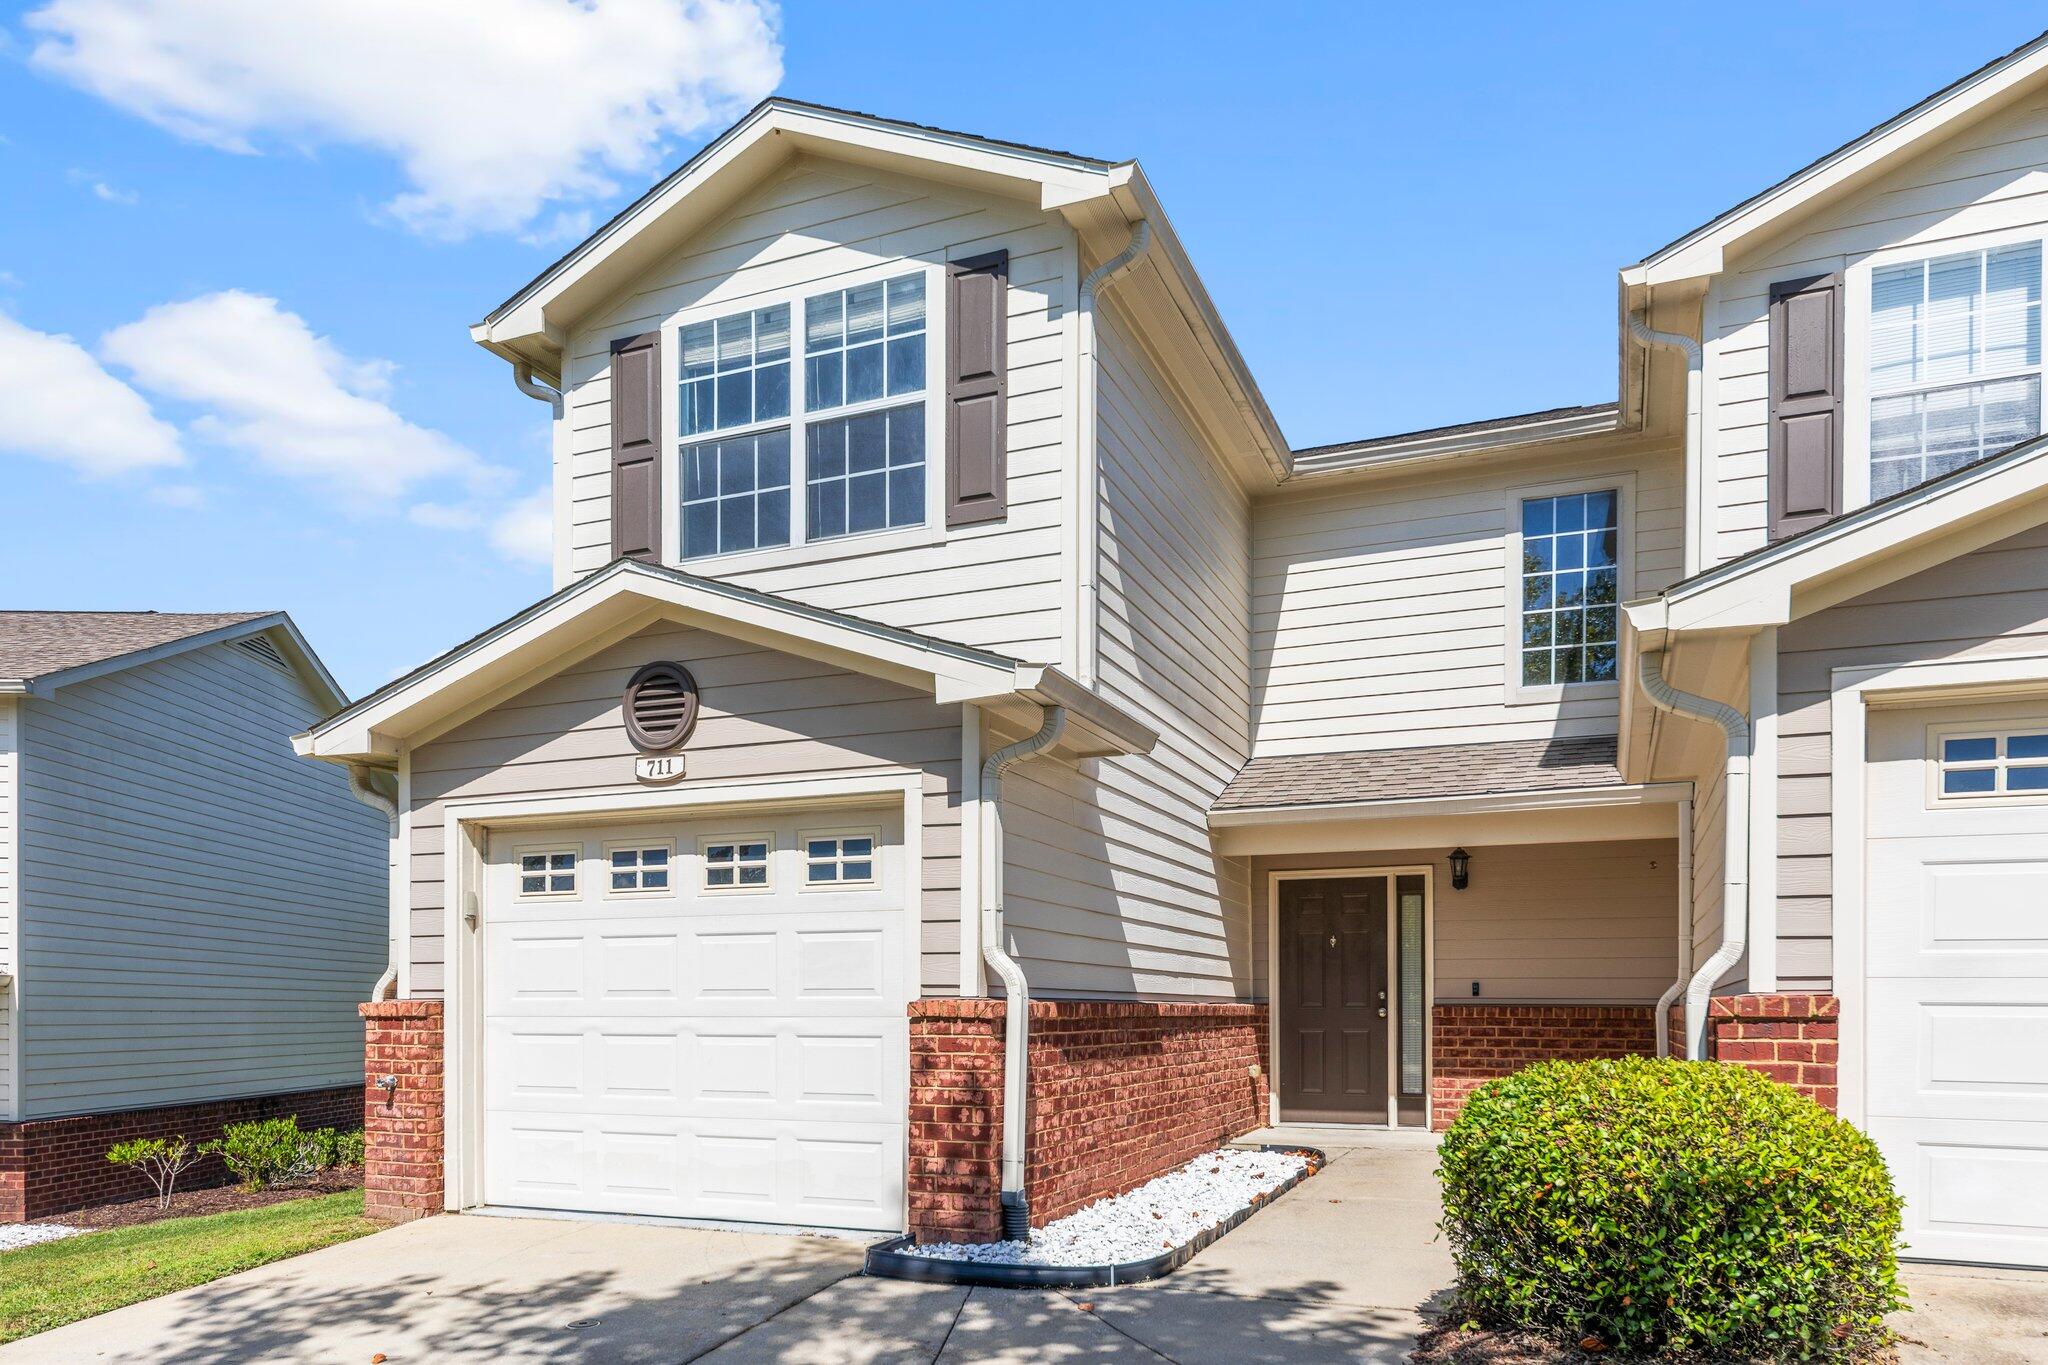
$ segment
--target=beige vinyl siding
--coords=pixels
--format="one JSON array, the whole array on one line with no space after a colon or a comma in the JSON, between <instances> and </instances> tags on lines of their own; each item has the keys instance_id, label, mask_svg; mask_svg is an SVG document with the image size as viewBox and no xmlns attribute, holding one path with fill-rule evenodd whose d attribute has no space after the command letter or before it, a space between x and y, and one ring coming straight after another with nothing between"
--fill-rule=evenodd
<instances>
[{"instance_id":1,"label":"beige vinyl siding","mask_svg":"<svg viewBox=\"0 0 2048 1365\"><path fill-rule=\"evenodd\" d=\"M695 629L660 624L595 654L418 748L411 756L410 988L417 996L438 997L443 991L445 881L443 808L449 800L567 792L642 792L632 773L635 750L625 733L619 701L633 672L647 662L664 659L685 663L700 685L701 717L685 749L689 782L906 769L924 773L921 953L925 994L956 994L959 978L961 710L909 688Z\"/></svg>"},{"instance_id":2,"label":"beige vinyl siding","mask_svg":"<svg viewBox=\"0 0 2048 1365\"><path fill-rule=\"evenodd\" d=\"M825 558L793 563L724 569L717 558L689 561L690 571L730 579L813 604L1040 661L1058 661L1065 627L1064 474L1073 461L1071 313L1076 286L1074 233L1059 220L1030 204L804 158L783 170L716 224L648 274L572 338L565 370L571 468L570 566L576 576L599 569L610 558L609 340L663 327L681 310L713 306L740 309L837 287L847 274L891 262L943 262L1006 248L1009 253L1008 515L1002 520L948 531L935 542L877 550L869 537L849 537ZM943 478L943 451L929 449L927 477ZM664 428L671 453L677 445L672 395ZM669 479L663 516L675 516L676 484Z\"/></svg>"},{"instance_id":3,"label":"beige vinyl siding","mask_svg":"<svg viewBox=\"0 0 2048 1365\"><path fill-rule=\"evenodd\" d=\"M1252 578L1255 753L1270 755L1614 733L1618 714L1615 688L1547 703L1517 702L1507 687L1508 647L1519 636L1518 601L1510 597L1506 560L1507 534L1519 515L1518 490L1555 485L1594 488L1633 477L1633 584L1624 584L1624 599L1658 590L1680 576L1682 559L1682 455L1668 447L1594 455L1560 453L1461 471L1455 466L1395 483L1375 482L1281 494L1258 503L1253 520Z\"/></svg>"},{"instance_id":4,"label":"beige vinyl siding","mask_svg":"<svg viewBox=\"0 0 2048 1365\"><path fill-rule=\"evenodd\" d=\"M1066 764L1023 764L1006 783L1008 918L1036 994L1146 998L1243 998L1250 990L1249 891L1245 862L1216 855L1207 830L1207 809L1248 756L1249 674L1246 586L1249 527L1248 501L1224 472L1114 306L1098 312L1099 420L1097 687L1160 732L1151 755Z\"/></svg>"},{"instance_id":5,"label":"beige vinyl siding","mask_svg":"<svg viewBox=\"0 0 2048 1365\"><path fill-rule=\"evenodd\" d=\"M295 757L290 740L329 710L299 679L229 644L215 644L74 684L23 708L19 878L24 993L21 1029L23 1115L47 1117L355 1084L362 1075L362 1031L356 1010L386 962L386 821L351 795L344 771Z\"/></svg>"},{"instance_id":6,"label":"beige vinyl siding","mask_svg":"<svg viewBox=\"0 0 2048 1365\"><path fill-rule=\"evenodd\" d=\"M1779 629L1780 742L1778 843L1779 977L1783 989L1830 988L1832 981L1832 672L1841 667L1942 659L2048 654L2048 526L2024 532Z\"/></svg>"},{"instance_id":7,"label":"beige vinyl siding","mask_svg":"<svg viewBox=\"0 0 2048 1365\"><path fill-rule=\"evenodd\" d=\"M14 697L0 697L0 974L16 978L0 991L0 1122L15 1118L17 1094L16 1077L17 1005L19 996L18 905L15 888L17 787L19 772L18 749L18 703Z\"/></svg>"},{"instance_id":8,"label":"beige vinyl siding","mask_svg":"<svg viewBox=\"0 0 2048 1365\"><path fill-rule=\"evenodd\" d=\"M2048 236L2048 102L2037 96L1893 170L1874 187L1801 223L1774 242L1763 244L1711 281L1705 304L1705 375L1708 411L1706 563L1723 561L1764 544L1767 535L1768 297L1772 283L1844 270L1872 252L1903 246L1925 247L1928 255L1965 247L1956 238L2041 224ZM1853 404L1845 404L1845 451L1860 463L1868 432L1857 429ZM1865 383L1852 364L1846 380L1855 394ZM1857 317L1857 300L1850 300L1849 317Z\"/></svg>"},{"instance_id":9,"label":"beige vinyl siding","mask_svg":"<svg viewBox=\"0 0 2048 1365\"><path fill-rule=\"evenodd\" d=\"M1261 997L1267 994L1270 874L1280 871L1374 867L1428 867L1432 878L1435 999L1442 1003L1505 1002L1652 1004L1676 978L1677 842L1665 839L1473 847L1470 885L1463 892L1450 889L1446 847L1348 856L1341 852L1252 858L1257 934L1256 966Z\"/></svg>"},{"instance_id":10,"label":"beige vinyl siding","mask_svg":"<svg viewBox=\"0 0 2048 1365\"><path fill-rule=\"evenodd\" d=\"M1717 762L1704 769L1695 780L1692 875L1695 968L1702 965L1719 946L1725 907L1726 838L1725 769ZM1734 988L1746 978L1747 960L1736 963L1715 987L1720 993Z\"/></svg>"}]
</instances>

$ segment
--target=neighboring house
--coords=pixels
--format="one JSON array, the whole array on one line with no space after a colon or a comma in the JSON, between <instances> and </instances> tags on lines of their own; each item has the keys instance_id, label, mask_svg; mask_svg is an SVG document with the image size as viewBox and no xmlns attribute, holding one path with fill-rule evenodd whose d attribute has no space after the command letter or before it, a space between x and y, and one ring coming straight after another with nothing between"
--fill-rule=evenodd
<instances>
[{"instance_id":1,"label":"neighboring house","mask_svg":"<svg viewBox=\"0 0 2048 1365\"><path fill-rule=\"evenodd\" d=\"M362 1040L355 1007L386 964L388 818L354 797L347 775L297 761L289 737L346 700L285 614L0 611L0 1223L149 1193L139 1177L106 1162L107 1147L126 1137L184 1134L196 1142L218 1136L223 1123L296 1112L306 1126L360 1126ZM191 1178L218 1176L216 1162Z\"/></svg>"},{"instance_id":2,"label":"neighboring house","mask_svg":"<svg viewBox=\"0 0 2048 1365\"><path fill-rule=\"evenodd\" d=\"M2048 37L2013 53L1622 273L1619 401L1307 450L1289 450L1139 167L772 99L477 324L473 335L554 409L556 594L309 731L302 752L397 779L410 899L394 907L395 991L369 1006L372 1074L396 1087L370 1121L394 1179L373 1181L373 1206L393 1216L482 1203L983 1236L1060 1213L1266 1119L1444 1127L1475 1085L1535 1059L1674 1050L1760 1065L1871 1129L1899 1174L1915 1255L2048 1265L2048 444L2041 435L2041 249L2048 225ZM1004 1035L1005 999L1030 991L1030 1052Z\"/></svg>"}]
</instances>

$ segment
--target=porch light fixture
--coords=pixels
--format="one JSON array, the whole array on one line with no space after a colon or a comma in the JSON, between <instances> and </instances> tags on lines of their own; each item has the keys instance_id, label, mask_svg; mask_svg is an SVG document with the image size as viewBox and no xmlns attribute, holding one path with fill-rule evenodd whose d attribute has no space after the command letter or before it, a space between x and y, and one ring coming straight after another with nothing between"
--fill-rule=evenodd
<instances>
[{"instance_id":1,"label":"porch light fixture","mask_svg":"<svg viewBox=\"0 0 2048 1365\"><path fill-rule=\"evenodd\" d=\"M1470 855L1463 847L1458 847L1451 852L1449 856L1452 889L1461 891L1466 889L1469 883Z\"/></svg>"}]
</instances>

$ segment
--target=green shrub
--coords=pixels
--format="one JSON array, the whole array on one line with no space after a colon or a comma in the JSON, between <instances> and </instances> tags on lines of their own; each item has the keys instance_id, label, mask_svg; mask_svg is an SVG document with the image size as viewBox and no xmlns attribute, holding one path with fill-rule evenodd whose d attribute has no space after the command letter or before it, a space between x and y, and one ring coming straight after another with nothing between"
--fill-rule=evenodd
<instances>
[{"instance_id":1,"label":"green shrub","mask_svg":"<svg viewBox=\"0 0 2048 1365\"><path fill-rule=\"evenodd\" d=\"M295 1115L287 1117L226 1125L220 1141L208 1144L204 1150L217 1151L244 1189L252 1189L308 1178L317 1167L313 1136L300 1131Z\"/></svg>"},{"instance_id":2,"label":"green shrub","mask_svg":"<svg viewBox=\"0 0 2048 1365\"><path fill-rule=\"evenodd\" d=\"M195 1147L183 1135L170 1138L137 1138L115 1144L107 1153L107 1159L112 1163L134 1169L148 1179L156 1192L158 1208L168 1208L179 1176L202 1158L208 1149Z\"/></svg>"},{"instance_id":3,"label":"green shrub","mask_svg":"<svg viewBox=\"0 0 2048 1365\"><path fill-rule=\"evenodd\" d=\"M1884 1315L1903 1305L1894 1263L1902 1209L1878 1150L1867 1136L1790 1089L1739 1066L1635 1059L1542 1064L1483 1086L1473 1094L1439 1149L1446 1232L1456 1263L1462 1307L1488 1326L1526 1329L1574 1343L1589 1336L1619 1350L1727 1359L1804 1360L1853 1357L1885 1342Z\"/></svg>"},{"instance_id":4,"label":"green shrub","mask_svg":"<svg viewBox=\"0 0 2048 1365\"><path fill-rule=\"evenodd\" d=\"M360 1167L364 1163L365 1137L363 1130L341 1131L324 1127L307 1134L307 1140L314 1169L324 1171L331 1169Z\"/></svg>"}]
</instances>

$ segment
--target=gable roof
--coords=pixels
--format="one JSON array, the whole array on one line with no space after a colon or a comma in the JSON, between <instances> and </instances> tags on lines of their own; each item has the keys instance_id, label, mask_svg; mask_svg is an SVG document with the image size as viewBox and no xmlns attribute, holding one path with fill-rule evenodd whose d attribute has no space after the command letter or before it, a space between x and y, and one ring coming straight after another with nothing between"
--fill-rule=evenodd
<instances>
[{"instance_id":1,"label":"gable roof","mask_svg":"<svg viewBox=\"0 0 2048 1365\"><path fill-rule=\"evenodd\" d=\"M1670 635L1688 632L1741 631L1786 623L2048 520L2048 436L2041 436L1973 462L1930 481L1851 510L1807 530L1706 569L1624 609L1645 650L1659 648Z\"/></svg>"},{"instance_id":2,"label":"gable roof","mask_svg":"<svg viewBox=\"0 0 2048 1365\"><path fill-rule=\"evenodd\" d=\"M1987 112L2048 70L2048 32L2044 32L1943 88L1653 252L1621 273L1623 286L1650 285L1718 273L1727 252L1800 211L1854 191L1875 174L1880 164L1915 150L1963 120Z\"/></svg>"},{"instance_id":3,"label":"gable roof","mask_svg":"<svg viewBox=\"0 0 2048 1365\"><path fill-rule=\"evenodd\" d=\"M0 693L48 695L60 687L207 645L278 630L292 655L331 707L344 703L345 696L284 612L170 613L151 611L14 611L0 611Z\"/></svg>"},{"instance_id":4,"label":"gable roof","mask_svg":"<svg viewBox=\"0 0 2048 1365\"><path fill-rule=\"evenodd\" d=\"M1068 708L1069 736L1061 745L1072 756L1148 752L1157 741L1157 731L1049 665L1039 665L664 566L622 558L513 615L293 738L299 754L336 762L388 764L409 745L423 742L593 653L662 620L678 620L717 633L928 690L939 703L975 702L998 706L1011 701Z\"/></svg>"},{"instance_id":5,"label":"gable roof","mask_svg":"<svg viewBox=\"0 0 2048 1365\"><path fill-rule=\"evenodd\" d=\"M1291 465L1296 477L1412 463L1475 452L1603 434L1619 429L1620 405L1611 402L1558 408L1292 450Z\"/></svg>"},{"instance_id":6,"label":"gable roof","mask_svg":"<svg viewBox=\"0 0 2048 1365\"><path fill-rule=\"evenodd\" d=\"M1139 266L1119 287L1120 296L1139 290L1156 295L1154 334L1164 356L1218 396L1196 405L1229 431L1228 454L1258 462L1277 480L1287 469L1286 439L1137 162L1114 162L777 96L762 103L471 327L472 339L493 353L559 383L563 348L575 327L669 253L735 206L749 189L794 155L808 154L1020 198L1061 216L1075 229L1089 258L1105 261L1123 249L1138 222L1150 223L1154 241Z\"/></svg>"}]
</instances>

